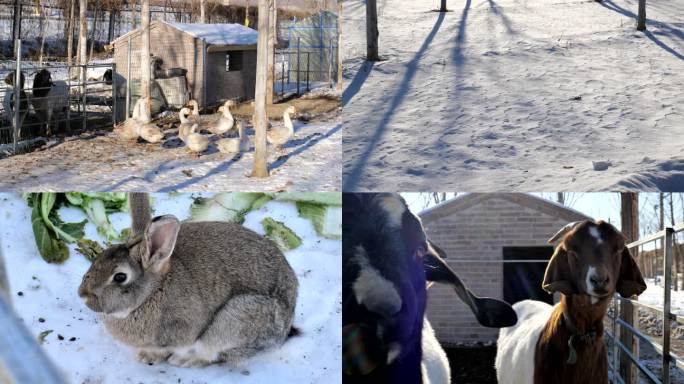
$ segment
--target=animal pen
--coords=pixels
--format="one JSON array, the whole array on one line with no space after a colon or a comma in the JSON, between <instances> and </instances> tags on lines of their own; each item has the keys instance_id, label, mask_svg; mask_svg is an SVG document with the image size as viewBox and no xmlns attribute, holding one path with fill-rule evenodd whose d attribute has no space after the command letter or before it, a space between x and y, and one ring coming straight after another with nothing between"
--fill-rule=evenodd
<instances>
[{"instance_id":1,"label":"animal pen","mask_svg":"<svg viewBox=\"0 0 684 384\"><path fill-rule=\"evenodd\" d=\"M676 245L675 234L679 233L684 235L684 223L675 226L669 227L651 235L626 245L636 256L645 245L656 243L656 249L662 251L663 291L663 307L651 305L617 295L613 297L612 310L607 315L607 322L612 326L606 331L608 348L612 349L612 359L609 359L609 367L614 383L626 384L635 382L630 378L623 378L619 372L621 365L620 356L624 356L622 364L627 363L628 372L632 363L648 382L658 384L673 384L670 368L674 367L684 371L684 358L672 352L671 326L673 322L684 324L684 316L671 313L672 272L674 249ZM634 326L634 319L626 319L621 309L627 308L627 314L635 307L654 312L662 316L662 342L655 341L646 334ZM635 352L631 345L626 345L622 340L626 338L622 335L627 335L627 339L633 343L643 343L654 349L661 356L662 365L660 377L643 363Z\"/></svg>"},{"instance_id":2,"label":"animal pen","mask_svg":"<svg viewBox=\"0 0 684 384\"><path fill-rule=\"evenodd\" d=\"M283 23L279 26L278 40L284 42L285 47L276 50L274 54L274 80L275 94L282 97L288 93L294 93L298 95L310 90L314 84L318 86L325 85L331 88L337 81L339 73L338 36L339 30L337 14L326 11L302 19Z\"/></svg>"},{"instance_id":3,"label":"animal pen","mask_svg":"<svg viewBox=\"0 0 684 384\"><path fill-rule=\"evenodd\" d=\"M46 128L50 127L53 134L60 131L70 133L76 131L94 130L113 126L116 113L116 99L114 95L116 84L105 79L103 75L109 70L116 75L116 65L109 63L78 65L68 65L64 64L40 66L33 62L23 62L21 56L17 53L17 59L6 63L0 73L3 78L13 76L20 79L26 74L26 82L14 81L12 85L7 84L3 96L0 129L0 154L15 154L28 150L34 146L48 133ZM47 69L51 74L53 81L57 81L67 89L66 99L59 95L55 96L49 93L43 97L34 97L34 91L46 89L29 86L35 79L36 72ZM46 121L39 116L47 112L35 102L42 99L43 105L56 103L62 105L63 109L53 110L53 116L47 127ZM21 40L17 40L17 52L21 52Z\"/></svg>"}]
</instances>

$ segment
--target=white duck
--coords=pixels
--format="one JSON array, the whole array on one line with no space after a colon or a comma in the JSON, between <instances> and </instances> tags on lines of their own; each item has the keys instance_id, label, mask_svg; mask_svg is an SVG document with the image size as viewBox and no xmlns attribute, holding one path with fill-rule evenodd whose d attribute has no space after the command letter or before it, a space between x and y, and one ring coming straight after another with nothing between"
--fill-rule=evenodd
<instances>
[{"instance_id":1,"label":"white duck","mask_svg":"<svg viewBox=\"0 0 684 384\"><path fill-rule=\"evenodd\" d=\"M194 119L195 121L194 123L199 125L201 124L201 120L199 112L198 102L197 101L193 99L188 102L188 103L192 108L191 119Z\"/></svg>"},{"instance_id":2,"label":"white duck","mask_svg":"<svg viewBox=\"0 0 684 384\"><path fill-rule=\"evenodd\" d=\"M116 125L114 129L114 133L120 138L126 140L136 140L140 136L139 133L140 122L139 117L141 106L142 99L138 99L134 106L133 112L131 117L126 119L123 123Z\"/></svg>"},{"instance_id":3,"label":"white duck","mask_svg":"<svg viewBox=\"0 0 684 384\"><path fill-rule=\"evenodd\" d=\"M221 139L217 141L217 147L220 153L231 154L246 151L248 151L250 147L249 140L244 133L242 124L238 120L234 123L237 127L238 133L238 138L227 138Z\"/></svg>"},{"instance_id":4,"label":"white duck","mask_svg":"<svg viewBox=\"0 0 684 384\"><path fill-rule=\"evenodd\" d=\"M186 138L186 144L189 150L196 153L198 156L207 149L209 145L209 141L208 137L196 132L199 126L198 124L194 124L191 128L189 133Z\"/></svg>"},{"instance_id":5,"label":"white duck","mask_svg":"<svg viewBox=\"0 0 684 384\"><path fill-rule=\"evenodd\" d=\"M293 106L289 106L285 111L283 115L283 125L278 125L272 126L270 130L267 131L267 141L276 147L277 150L279 150L281 146L288 142L292 138L294 134L293 123L289 115L296 113L296 108Z\"/></svg>"},{"instance_id":6,"label":"white duck","mask_svg":"<svg viewBox=\"0 0 684 384\"><path fill-rule=\"evenodd\" d=\"M209 127L208 128L209 131L217 135L221 135L230 131L234 128L235 122L234 118L230 111L230 107L235 105L234 101L228 100L218 109L222 114L216 124Z\"/></svg>"},{"instance_id":7,"label":"white duck","mask_svg":"<svg viewBox=\"0 0 684 384\"><path fill-rule=\"evenodd\" d=\"M193 124L198 124L194 118L190 118L192 117L190 109L183 107L179 112L180 125L179 126L178 136L184 143L188 135L191 131Z\"/></svg>"},{"instance_id":8,"label":"white duck","mask_svg":"<svg viewBox=\"0 0 684 384\"><path fill-rule=\"evenodd\" d=\"M138 117L139 123L137 127L139 136L149 143L157 143L163 141L164 135L160 129L155 124L151 123L150 105L149 105L150 99L146 97L140 99L141 103L139 106Z\"/></svg>"}]
</instances>

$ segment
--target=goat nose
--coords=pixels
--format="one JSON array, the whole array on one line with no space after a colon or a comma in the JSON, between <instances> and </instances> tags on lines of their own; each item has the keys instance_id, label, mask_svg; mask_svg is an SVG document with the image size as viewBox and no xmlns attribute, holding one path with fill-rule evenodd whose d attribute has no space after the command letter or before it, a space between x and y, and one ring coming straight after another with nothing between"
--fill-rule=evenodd
<instances>
[{"instance_id":1,"label":"goat nose","mask_svg":"<svg viewBox=\"0 0 684 384\"><path fill-rule=\"evenodd\" d=\"M593 285L598 288L603 288L608 284L609 280L609 279L608 275L602 275L594 274L590 279Z\"/></svg>"}]
</instances>

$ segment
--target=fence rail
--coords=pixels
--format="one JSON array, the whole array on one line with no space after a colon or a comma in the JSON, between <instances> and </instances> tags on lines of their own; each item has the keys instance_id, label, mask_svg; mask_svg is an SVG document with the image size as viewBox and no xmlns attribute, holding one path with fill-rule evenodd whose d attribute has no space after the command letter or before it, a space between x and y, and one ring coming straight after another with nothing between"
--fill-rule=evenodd
<instances>
[{"instance_id":1,"label":"fence rail","mask_svg":"<svg viewBox=\"0 0 684 384\"><path fill-rule=\"evenodd\" d=\"M676 368L684 370L684 359L671 352L671 322L684 322L684 317L671 312L672 269L674 235L679 232L684 232L684 223L664 229L627 245L629 249L638 249L649 243L662 241L663 263L663 307L649 305L627 298L623 298L616 294L613 299L612 306L612 314L607 314L607 318L612 324L612 329L605 332L612 344L612 361L609 361L609 367L614 381L626 383L619 373L619 358L621 354L627 357L630 363L634 365L651 383L661 384L671 384L670 367L673 363ZM663 316L662 328L662 344L658 343L631 324L620 318L619 307L619 302L628 303L635 307L643 307ZM662 365L660 377L641 362L639 356L635 356L626 345L621 342L619 335L625 331L629 333L633 342L635 336L638 342L644 342L653 348L661 357Z\"/></svg>"}]
</instances>

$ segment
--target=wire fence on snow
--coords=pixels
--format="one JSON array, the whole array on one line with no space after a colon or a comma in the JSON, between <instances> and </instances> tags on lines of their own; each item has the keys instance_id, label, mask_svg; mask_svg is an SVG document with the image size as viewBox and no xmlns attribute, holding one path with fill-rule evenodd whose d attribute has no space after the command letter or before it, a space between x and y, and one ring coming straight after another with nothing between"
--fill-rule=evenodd
<instances>
[{"instance_id":1,"label":"wire fence on snow","mask_svg":"<svg viewBox=\"0 0 684 384\"><path fill-rule=\"evenodd\" d=\"M40 66L33 62L24 62L19 55L17 60L0 62L0 77L5 80L5 90L1 94L3 99L0 108L0 154L17 154L31 149L40 138L53 135L59 132L94 130L112 126L115 122L116 112L116 98L114 94L116 87L116 66L112 63L95 63L84 65L58 65ZM53 85L40 86L41 82L36 83L36 77L43 70L49 71ZM16 49L21 50L21 40ZM18 78L26 81L13 81Z\"/></svg>"},{"instance_id":2,"label":"wire fence on snow","mask_svg":"<svg viewBox=\"0 0 684 384\"><path fill-rule=\"evenodd\" d=\"M606 332L607 337L606 341L611 352L609 362L611 376L614 383L632 383L631 378L623 378L620 373L620 356L638 369L643 379L650 383L661 384L668 384L673 383L672 379L671 366L684 371L684 358L678 356L672 352L671 337L672 323L684 323L684 316L672 313L672 271L674 249L676 245L675 234L680 233L684 234L684 223L672 227L668 227L663 230L627 245L636 255L645 245L660 242L660 250L663 256L663 303L662 307L647 304L627 298L623 298L617 294L613 298L611 311L607 315L607 320L612 326ZM625 304L629 308L641 308L657 313L662 316L662 342L658 342L635 326L634 322L635 312L630 320L621 312L620 303ZM660 374L647 366L633 350L631 345L626 345L619 340L626 334L631 342L637 344L636 352L640 343L644 343L653 348L661 358L661 369Z\"/></svg>"}]
</instances>

